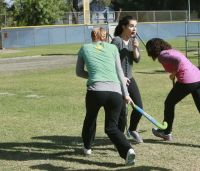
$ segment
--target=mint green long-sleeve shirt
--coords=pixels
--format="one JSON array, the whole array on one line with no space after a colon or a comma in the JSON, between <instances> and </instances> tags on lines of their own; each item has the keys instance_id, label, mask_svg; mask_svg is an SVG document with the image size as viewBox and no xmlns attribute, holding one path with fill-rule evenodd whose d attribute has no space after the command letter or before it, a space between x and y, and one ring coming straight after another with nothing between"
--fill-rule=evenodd
<instances>
[{"instance_id":1,"label":"mint green long-sleeve shirt","mask_svg":"<svg viewBox=\"0 0 200 171\"><path fill-rule=\"evenodd\" d=\"M119 54L118 50L115 45L110 44L105 42L95 42L97 43L92 43L83 45L81 49L79 50L77 63L76 70L77 75L84 78L88 78L87 85L88 89L96 91L115 91L121 93L121 89L122 90L122 94L126 96L128 95L128 93L123 73L120 62ZM87 71L84 70L84 65L86 65Z\"/></svg>"}]
</instances>

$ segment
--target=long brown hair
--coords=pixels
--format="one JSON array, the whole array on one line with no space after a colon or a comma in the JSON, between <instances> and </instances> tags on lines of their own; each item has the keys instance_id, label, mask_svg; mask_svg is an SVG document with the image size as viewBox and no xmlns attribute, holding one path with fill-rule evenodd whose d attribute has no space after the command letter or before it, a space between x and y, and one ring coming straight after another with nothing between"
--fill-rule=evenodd
<instances>
[{"instance_id":1,"label":"long brown hair","mask_svg":"<svg viewBox=\"0 0 200 171\"><path fill-rule=\"evenodd\" d=\"M159 55L160 55L161 51L165 50L172 49L172 46L167 42L162 39L158 38L152 38L154 39L150 39L146 44L146 48L148 55L148 56L152 57L153 60L156 60Z\"/></svg>"}]
</instances>

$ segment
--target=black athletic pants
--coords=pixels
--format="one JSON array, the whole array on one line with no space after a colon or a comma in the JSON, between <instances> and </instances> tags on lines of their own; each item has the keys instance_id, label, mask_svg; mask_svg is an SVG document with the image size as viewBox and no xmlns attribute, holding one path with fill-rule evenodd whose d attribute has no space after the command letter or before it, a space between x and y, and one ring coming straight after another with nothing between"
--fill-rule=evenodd
<instances>
[{"instance_id":1,"label":"black athletic pants","mask_svg":"<svg viewBox=\"0 0 200 171\"><path fill-rule=\"evenodd\" d=\"M125 159L128 151L131 147L130 143L127 140L125 136L118 128L118 121L122 104L123 100L121 95L119 93L106 91L87 91L86 98L86 114L83 126L82 133L82 137L84 145L85 148L90 149L91 149L92 143L93 142L96 130L96 121L99 109L104 106L105 114L105 132L116 147L121 157Z\"/></svg>"},{"instance_id":2,"label":"black athletic pants","mask_svg":"<svg viewBox=\"0 0 200 171\"><path fill-rule=\"evenodd\" d=\"M143 108L141 97L139 90L139 89L135 80L134 79L133 77L132 79L131 77L129 86L127 87L128 89L129 94L134 103L141 108ZM133 108L130 119L130 123L129 130L131 131L135 131L137 127L142 115L137 111L134 109ZM118 128L123 132L124 132L127 121L127 114L126 105L127 104L123 103L122 107L118 124Z\"/></svg>"},{"instance_id":3,"label":"black athletic pants","mask_svg":"<svg viewBox=\"0 0 200 171\"><path fill-rule=\"evenodd\" d=\"M174 120L174 115L175 105L185 97L189 94L191 93L196 106L200 114L200 82L188 84L184 84L177 82L176 83L169 93L165 101L164 114L164 122L165 120L168 124L168 128L165 130L165 134L167 134L171 133L172 129L173 122Z\"/></svg>"}]
</instances>

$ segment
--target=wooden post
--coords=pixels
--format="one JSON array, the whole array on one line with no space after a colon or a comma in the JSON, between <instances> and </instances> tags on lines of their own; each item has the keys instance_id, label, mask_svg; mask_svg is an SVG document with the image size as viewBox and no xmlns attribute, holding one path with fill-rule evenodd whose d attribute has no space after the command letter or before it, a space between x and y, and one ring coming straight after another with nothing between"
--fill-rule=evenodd
<instances>
[{"instance_id":1,"label":"wooden post","mask_svg":"<svg viewBox=\"0 0 200 171\"><path fill-rule=\"evenodd\" d=\"M84 19L84 24L90 24L90 4L89 0L83 0L83 5Z\"/></svg>"}]
</instances>

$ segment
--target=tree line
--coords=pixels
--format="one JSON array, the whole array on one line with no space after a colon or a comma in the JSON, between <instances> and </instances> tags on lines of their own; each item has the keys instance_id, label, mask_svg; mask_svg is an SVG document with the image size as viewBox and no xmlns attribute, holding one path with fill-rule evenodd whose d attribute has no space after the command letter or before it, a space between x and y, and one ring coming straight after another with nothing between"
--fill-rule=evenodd
<instances>
[{"instance_id":1,"label":"tree line","mask_svg":"<svg viewBox=\"0 0 200 171\"><path fill-rule=\"evenodd\" d=\"M3 26L5 18L3 18L3 15L8 14L7 20L10 20L10 23L13 23L13 26L27 26L36 25L53 24L59 19L64 17L64 12L77 12L83 9L76 9L74 3L77 0L11 0L11 4L7 4L5 0L0 0L0 26ZM172 0L94 0L104 6L108 6L116 11L122 10L120 11L138 11L159 10L188 10L188 0L176 0L178 1ZM198 13L198 17L200 17L200 0L190 0L191 11L195 11Z\"/></svg>"}]
</instances>

